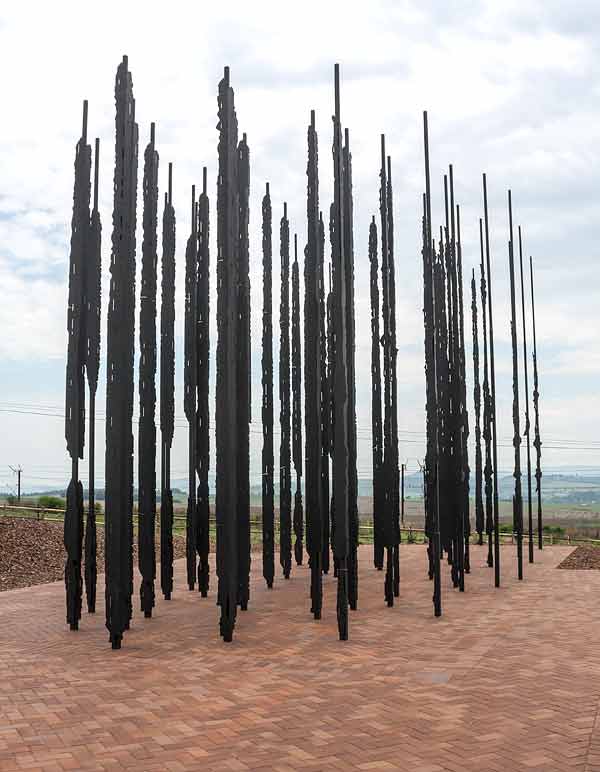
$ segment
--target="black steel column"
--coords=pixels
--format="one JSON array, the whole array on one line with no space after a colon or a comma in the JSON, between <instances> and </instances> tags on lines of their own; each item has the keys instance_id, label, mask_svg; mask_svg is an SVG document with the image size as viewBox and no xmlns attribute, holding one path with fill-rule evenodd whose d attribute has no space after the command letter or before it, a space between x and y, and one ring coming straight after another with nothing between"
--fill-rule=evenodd
<instances>
[{"instance_id":1,"label":"black steel column","mask_svg":"<svg viewBox=\"0 0 600 772\"><path fill-rule=\"evenodd\" d=\"M163 218L162 245L161 316L160 387L161 468L160 544L161 589L166 600L170 599L173 587L173 541L172 537L173 519L173 505L170 478L170 456L174 430L174 371L175 363L174 340L175 306L175 214L172 202L172 163L169 163L168 176L168 190L165 194Z\"/></svg>"},{"instance_id":2,"label":"black steel column","mask_svg":"<svg viewBox=\"0 0 600 772\"><path fill-rule=\"evenodd\" d=\"M287 216L287 203L284 203L284 213L280 223L281 292L280 309L280 341L279 386L281 438L280 451L280 562L283 572L284 578L289 579L292 559L291 534L292 525L291 518L291 410L290 381L290 317L289 294L290 287L289 266L289 222Z\"/></svg>"},{"instance_id":3,"label":"black steel column","mask_svg":"<svg viewBox=\"0 0 600 772\"><path fill-rule=\"evenodd\" d=\"M68 340L66 378L65 419L65 438L72 465L71 480L68 487L64 527L64 544L67 555L65 565L65 578L67 621L71 630L77 630L81 616L82 594L83 494L78 465L83 456L85 437L85 370L87 346L86 319L87 315L86 286L88 243L90 236L90 194L91 148L87 141L87 126L88 104L86 99L83 104L83 117L82 134L76 146L73 205L69 270L68 317L67 322Z\"/></svg>"},{"instance_id":4,"label":"black steel column","mask_svg":"<svg viewBox=\"0 0 600 772\"><path fill-rule=\"evenodd\" d=\"M520 431L519 399L518 364L518 352L516 306L514 266L514 249L511 190L508 194L509 226L509 263L511 302L511 333L513 380L513 442L515 462L514 467L515 490L513 498L513 527L517 536L517 554L518 576L519 580L523 580L523 553L522 549L523 529L522 494L521 482L520 449L521 442Z\"/></svg>"},{"instance_id":5,"label":"black steel column","mask_svg":"<svg viewBox=\"0 0 600 772\"><path fill-rule=\"evenodd\" d=\"M155 417L156 395L155 379L156 373L156 303L157 281L157 222L159 157L155 147L155 124L151 123L150 141L145 150L143 186L143 228L139 339L140 343L139 376L139 389L140 411L138 439L138 566L141 574L140 595L141 608L146 618L151 617L155 601L154 583L156 574L155 541L156 495L156 434Z\"/></svg>"},{"instance_id":6,"label":"black steel column","mask_svg":"<svg viewBox=\"0 0 600 772\"><path fill-rule=\"evenodd\" d=\"M337 598L337 615L340 640L348 640L348 577L347 562L349 551L349 477L348 414L347 323L346 258L344 240L344 202L343 157L340 109L339 65L335 64L334 76L335 103L334 122L333 153L334 169L333 242L333 289L335 344L334 397L335 422L334 429L333 483L335 514L333 541L334 558L337 562L338 589Z\"/></svg>"},{"instance_id":7,"label":"black steel column","mask_svg":"<svg viewBox=\"0 0 600 772\"><path fill-rule=\"evenodd\" d=\"M98 205L99 161L99 138L95 138L93 208L91 215L86 275L86 296L87 306L86 329L87 339L86 368L89 392L89 469L88 492L88 512L85 533L85 581L88 609L88 613L95 613L97 577L97 538L95 504L95 405L100 359L101 295L101 224Z\"/></svg>"},{"instance_id":8,"label":"black steel column","mask_svg":"<svg viewBox=\"0 0 600 772\"><path fill-rule=\"evenodd\" d=\"M311 610L316 617L320 616L322 601L322 564L324 547L323 494L328 495L328 476L323 476L323 440L322 379L325 367L321 349L324 342L324 328L322 316L324 309L324 299L322 283L323 275L324 228L319 212L318 141L315 125L315 113L311 110L311 121L307 131L308 156L307 171L307 244L305 250L304 283L305 294L304 303L305 421L306 495L307 543L311 573Z\"/></svg>"},{"instance_id":9,"label":"black steel column","mask_svg":"<svg viewBox=\"0 0 600 772\"><path fill-rule=\"evenodd\" d=\"M210 349L210 298L209 294L210 282L209 228L210 222L209 200L207 193L207 168L203 167L203 189L198 201L198 217L197 221L198 239L197 258L198 256L196 314L197 402L195 440L196 444L196 472L198 479L198 486L196 494L196 548L198 555L198 587L202 597L207 597L209 585L210 517L209 489L210 447L209 385Z\"/></svg>"},{"instance_id":10,"label":"black steel column","mask_svg":"<svg viewBox=\"0 0 600 772\"><path fill-rule=\"evenodd\" d=\"M294 498L293 527L295 540L294 545L294 553L297 566L302 564L304 522L302 490L302 465L303 455L302 432L302 408L301 403L302 381L302 363L300 317L300 297L297 235L294 233L294 261L292 267L292 408L292 457L296 479L296 489Z\"/></svg>"},{"instance_id":11,"label":"black steel column","mask_svg":"<svg viewBox=\"0 0 600 772\"><path fill-rule=\"evenodd\" d=\"M537 508L538 542L538 549L543 549L542 495L541 484L542 475L541 464L541 448L542 444L540 436L539 413L539 391L536 336L535 311L533 269L532 257L530 255L530 276L532 307L533 339L533 370L534 388L533 393L534 417L534 425L535 435L533 444L536 451L536 470L535 474L536 480Z\"/></svg>"},{"instance_id":12,"label":"black steel column","mask_svg":"<svg viewBox=\"0 0 600 772\"><path fill-rule=\"evenodd\" d=\"M120 648L124 630L128 629L132 611L133 573L133 443L132 427L134 384L135 263L138 138L131 75L126 55L117 72L115 88L116 114L116 133L111 278L107 330L107 370L105 536L106 584L106 624L113 649Z\"/></svg>"},{"instance_id":13,"label":"black steel column","mask_svg":"<svg viewBox=\"0 0 600 772\"><path fill-rule=\"evenodd\" d=\"M529 410L529 391L527 349L524 281L522 239L521 226L518 227L519 245L520 279L521 287L523 344L523 355L525 390L525 425L524 434L527 440L527 482L528 504L528 556L530 564L534 562L533 529L532 502L531 467L530 419Z\"/></svg>"},{"instance_id":14,"label":"black steel column","mask_svg":"<svg viewBox=\"0 0 600 772\"><path fill-rule=\"evenodd\" d=\"M238 264L239 242L238 134L233 91L229 83L229 70L227 66L219 86L218 102L219 122L219 167L217 191L217 324L218 330L216 396L216 496L218 603L221 609L220 632L225 642L231 642L235 623L239 596L238 573L239 556L238 547L238 416L239 400L238 366L240 342L239 337L239 293Z\"/></svg>"},{"instance_id":15,"label":"black steel column","mask_svg":"<svg viewBox=\"0 0 600 772\"><path fill-rule=\"evenodd\" d=\"M262 203L263 290L262 370L262 424L263 430L262 469L262 506L263 576L269 588L273 586L274 574L274 454L273 431L274 418L273 413L273 337L272 314L272 212L268 181Z\"/></svg>"}]
</instances>

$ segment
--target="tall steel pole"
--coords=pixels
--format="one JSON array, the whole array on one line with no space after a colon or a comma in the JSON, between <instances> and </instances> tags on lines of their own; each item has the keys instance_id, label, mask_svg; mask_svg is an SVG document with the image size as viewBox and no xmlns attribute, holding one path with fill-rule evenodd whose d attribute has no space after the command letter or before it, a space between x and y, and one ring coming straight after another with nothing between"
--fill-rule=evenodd
<instances>
[{"instance_id":1,"label":"tall steel pole","mask_svg":"<svg viewBox=\"0 0 600 772\"><path fill-rule=\"evenodd\" d=\"M523 358L525 389L525 425L524 434L527 440L527 477L528 509L528 558L530 563L534 563L533 527L532 504L531 465L530 419L529 408L529 391L528 370L526 326L523 263L522 237L521 226L518 227L521 294L523 342Z\"/></svg>"},{"instance_id":2,"label":"tall steel pole","mask_svg":"<svg viewBox=\"0 0 600 772\"><path fill-rule=\"evenodd\" d=\"M490 388L491 410L493 480L493 509L494 531L494 554L495 586L500 588L500 552L499 529L499 493L498 478L497 445L496 401L495 378L495 368L492 299L491 263L490 256L488 207L487 198L487 182L486 175L484 172L483 177L484 218L487 276L488 304L489 340L490 366Z\"/></svg>"}]
</instances>

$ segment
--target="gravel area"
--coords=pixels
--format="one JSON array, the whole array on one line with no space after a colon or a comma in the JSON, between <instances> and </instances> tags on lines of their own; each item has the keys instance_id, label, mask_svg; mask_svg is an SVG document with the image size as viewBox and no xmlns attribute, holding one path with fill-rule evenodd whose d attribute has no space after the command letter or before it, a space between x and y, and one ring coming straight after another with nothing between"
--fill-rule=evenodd
<instances>
[{"instance_id":1,"label":"gravel area","mask_svg":"<svg viewBox=\"0 0 600 772\"><path fill-rule=\"evenodd\" d=\"M63 543L63 524L22 518L0 517L0 592L64 579L65 554ZM104 571L104 529L101 525L97 531L98 550L97 559L99 573ZM185 538L174 534L174 559L185 557ZM137 560L137 544L134 544L134 564ZM157 563L159 560L159 539L157 535Z\"/></svg>"},{"instance_id":2,"label":"gravel area","mask_svg":"<svg viewBox=\"0 0 600 772\"><path fill-rule=\"evenodd\" d=\"M558 569L591 569L600 570L600 547L589 545L580 545L574 551L569 554L567 558L560 563Z\"/></svg>"}]
</instances>

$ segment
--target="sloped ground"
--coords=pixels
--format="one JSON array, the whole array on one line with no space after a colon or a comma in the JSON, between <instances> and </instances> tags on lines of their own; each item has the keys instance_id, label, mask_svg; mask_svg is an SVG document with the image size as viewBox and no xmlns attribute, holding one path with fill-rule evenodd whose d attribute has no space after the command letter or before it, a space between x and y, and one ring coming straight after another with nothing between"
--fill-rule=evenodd
<instances>
[{"instance_id":1,"label":"sloped ground","mask_svg":"<svg viewBox=\"0 0 600 772\"><path fill-rule=\"evenodd\" d=\"M158 598L153 619L143 619L137 609L120 651L110 651L103 614L84 615L79 632L66 630L62 582L0 594L0 770L176 770L404 770L412 772L446 772L538 770L553 772L600 770L600 658L598 657L600 572L554 570L571 548L554 546L535 553L535 565L525 565L525 582L516 581L515 547L502 548L502 587L494 589L492 572L485 566L486 548L472 547L472 568L464 594L453 591L444 565L444 613L442 619L433 618L424 547L405 544L401 550L401 598L392 609L383 603L383 575L371 568L372 548L360 549L359 610L351 613L349 642L338 642L335 608L337 590L332 576L326 577L323 619L316 623L310 616L308 567L294 568L289 582L277 577L273 590L265 589L260 558L253 559L250 609L239 614L233 644L223 644L219 637L214 570L208 600L186 590L184 560L176 563L176 589L170 603Z\"/></svg>"},{"instance_id":2,"label":"sloped ground","mask_svg":"<svg viewBox=\"0 0 600 772\"><path fill-rule=\"evenodd\" d=\"M600 570L600 547L589 545L580 545L569 554L560 564L557 568L564 569L591 569Z\"/></svg>"},{"instance_id":3,"label":"sloped ground","mask_svg":"<svg viewBox=\"0 0 600 772\"><path fill-rule=\"evenodd\" d=\"M21 588L63 579L65 558L63 542L63 524L23 518L0 517L0 591ZM104 571L104 529L100 526L97 530L97 550L98 572ZM185 556L185 539L174 534L174 552L176 559ZM137 544L134 543L134 561L137 561ZM160 557L157 537L157 562Z\"/></svg>"}]
</instances>

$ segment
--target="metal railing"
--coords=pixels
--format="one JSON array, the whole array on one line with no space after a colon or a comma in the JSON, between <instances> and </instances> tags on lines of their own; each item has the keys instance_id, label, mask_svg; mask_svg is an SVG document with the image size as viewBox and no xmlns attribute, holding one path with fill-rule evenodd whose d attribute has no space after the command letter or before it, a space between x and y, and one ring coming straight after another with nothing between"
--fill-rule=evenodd
<instances>
[{"instance_id":1,"label":"metal railing","mask_svg":"<svg viewBox=\"0 0 600 772\"><path fill-rule=\"evenodd\" d=\"M0 516L13 516L25 518L31 518L28 514L13 514L16 512L35 513L35 519L51 522L63 522L65 509L35 506L22 506L3 504L0 508ZM586 537L574 537L567 534L563 535L549 532L544 532L543 537L543 542L549 545L574 545L585 544L600 545L600 540ZM402 542L426 543L427 539L424 529L409 525L401 528ZM360 521L359 526L359 537L360 543L373 543L373 523L368 521ZM258 539L262 534L262 517L250 515L250 522L251 535ZM516 544L516 533L500 531L500 543ZM173 518L176 530L185 531L186 516L181 514L174 514ZM210 517L210 528L212 534L216 529L216 519L213 511ZM100 524L104 521L104 513L98 512L97 517ZM156 524L157 531L160 527L160 517L157 511ZM275 520L275 536L279 531L279 523ZM523 543L528 543L528 535L523 533Z\"/></svg>"}]
</instances>

